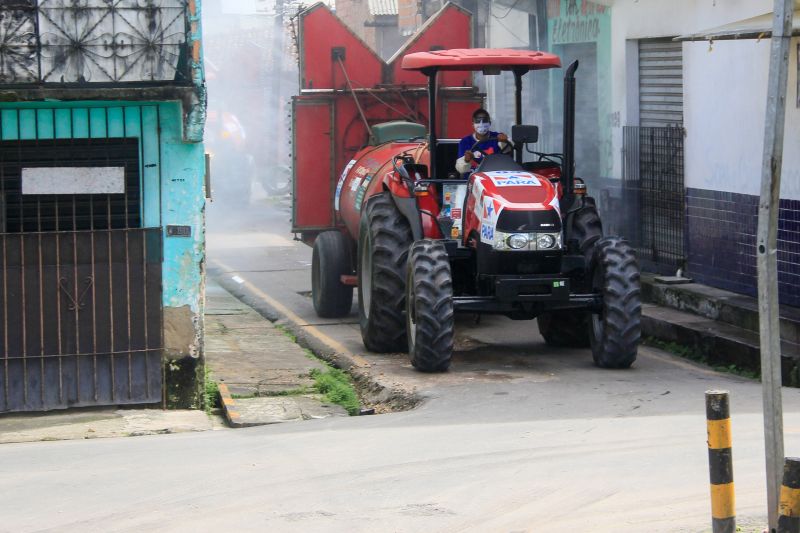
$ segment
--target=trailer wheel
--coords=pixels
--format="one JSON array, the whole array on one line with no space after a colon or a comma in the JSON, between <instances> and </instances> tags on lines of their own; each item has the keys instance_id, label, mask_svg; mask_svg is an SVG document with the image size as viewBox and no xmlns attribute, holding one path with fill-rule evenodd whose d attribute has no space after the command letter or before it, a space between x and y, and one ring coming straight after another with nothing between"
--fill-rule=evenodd
<instances>
[{"instance_id":1,"label":"trailer wheel","mask_svg":"<svg viewBox=\"0 0 800 533\"><path fill-rule=\"evenodd\" d=\"M360 329L365 347L373 352L402 352L407 350L405 323L405 275L409 247L412 241L411 229L407 221L397 209L389 193L382 193L369 198L361 213L358 259L358 292Z\"/></svg>"},{"instance_id":2,"label":"trailer wheel","mask_svg":"<svg viewBox=\"0 0 800 533\"><path fill-rule=\"evenodd\" d=\"M628 368L635 361L641 334L640 272L634 252L626 241L618 237L608 237L598 241L591 265L593 291L602 293L602 309L600 313L592 315L590 333L592 352L595 363L601 368Z\"/></svg>"},{"instance_id":3,"label":"trailer wheel","mask_svg":"<svg viewBox=\"0 0 800 533\"><path fill-rule=\"evenodd\" d=\"M590 346L590 313L582 310L571 310L567 311L557 311L539 314L537 321L540 333L548 345L559 347L585 348ZM593 198L586 197L582 208L576 212L572 221L572 231L571 236L578 241L578 248L586 260L587 272L597 243L602 237L602 223Z\"/></svg>"},{"instance_id":4,"label":"trailer wheel","mask_svg":"<svg viewBox=\"0 0 800 533\"><path fill-rule=\"evenodd\" d=\"M318 235L313 246L312 265L312 296L314 308L319 317L328 318L337 318L345 316L349 313L352 307L353 295L353 287L345 285L341 282L341 275L350 275L352 271L350 252L350 245L346 236L338 231L326 231Z\"/></svg>"},{"instance_id":5,"label":"trailer wheel","mask_svg":"<svg viewBox=\"0 0 800 533\"><path fill-rule=\"evenodd\" d=\"M412 245L408 261L406 289L406 323L409 352L412 364L418 370L425 372L444 372L450 367L454 340L454 321L452 279L448 255L443 244L439 241L427 240L419 240Z\"/></svg>"}]
</instances>

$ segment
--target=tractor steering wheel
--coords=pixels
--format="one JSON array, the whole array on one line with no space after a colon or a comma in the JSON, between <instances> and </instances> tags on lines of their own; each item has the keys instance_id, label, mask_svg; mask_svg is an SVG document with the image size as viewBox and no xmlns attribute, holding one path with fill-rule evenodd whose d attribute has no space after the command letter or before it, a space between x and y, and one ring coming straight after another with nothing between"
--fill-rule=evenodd
<instances>
[{"instance_id":1,"label":"tractor steering wheel","mask_svg":"<svg viewBox=\"0 0 800 533\"><path fill-rule=\"evenodd\" d=\"M484 139L477 140L468 151L473 152L476 150L481 153L483 157L490 155L480 148L478 148L479 145L492 141L498 141L498 136L488 137Z\"/></svg>"}]
</instances>

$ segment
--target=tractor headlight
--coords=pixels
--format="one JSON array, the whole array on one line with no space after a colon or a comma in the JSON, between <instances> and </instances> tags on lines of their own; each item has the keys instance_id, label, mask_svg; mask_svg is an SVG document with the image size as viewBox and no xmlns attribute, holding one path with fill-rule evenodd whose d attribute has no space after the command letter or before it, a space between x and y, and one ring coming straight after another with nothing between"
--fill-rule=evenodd
<instances>
[{"instance_id":1,"label":"tractor headlight","mask_svg":"<svg viewBox=\"0 0 800 533\"><path fill-rule=\"evenodd\" d=\"M495 231L493 243L496 250L519 251L542 251L557 250L561 248L561 233L506 233Z\"/></svg>"},{"instance_id":2,"label":"tractor headlight","mask_svg":"<svg viewBox=\"0 0 800 533\"><path fill-rule=\"evenodd\" d=\"M511 249L519 250L527 247L529 242L529 237L525 234L513 234L507 238L506 242Z\"/></svg>"},{"instance_id":3,"label":"tractor headlight","mask_svg":"<svg viewBox=\"0 0 800 533\"><path fill-rule=\"evenodd\" d=\"M556 240L553 235L549 234L539 234L537 241L537 249L542 250L553 249L556 243Z\"/></svg>"}]
</instances>

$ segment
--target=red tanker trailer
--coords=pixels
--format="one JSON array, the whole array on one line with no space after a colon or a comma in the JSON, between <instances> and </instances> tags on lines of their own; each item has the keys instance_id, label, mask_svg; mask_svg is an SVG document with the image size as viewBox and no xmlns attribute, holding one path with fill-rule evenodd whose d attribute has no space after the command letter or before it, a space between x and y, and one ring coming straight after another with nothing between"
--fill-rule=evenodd
<instances>
[{"instance_id":1,"label":"red tanker trailer","mask_svg":"<svg viewBox=\"0 0 800 533\"><path fill-rule=\"evenodd\" d=\"M426 77L427 128L411 120L392 120L380 123L364 122L368 137L345 164L336 179L318 186L332 190L332 223L326 227L299 228L296 206L294 223L305 242L313 243L312 282L314 307L321 317L341 317L351 312L353 287L357 285L360 328L365 346L375 352L409 351L413 365L421 371L444 371L449 367L453 346L454 312L502 314L516 320L538 319L539 330L547 342L554 345L591 345L594 361L601 367L627 368L635 361L640 334L639 270L633 252L623 239L602 236L602 226L594 202L581 181L573 176L575 62L566 70L563 154L542 154L529 149L538 140L538 127L522 123L522 77L531 71L561 67L559 58L551 54L531 51L457 48L403 53L400 68ZM512 128L513 155L486 153L476 170L465 177L454 171L458 139L440 139L436 134L455 89L438 87L437 83L475 71L494 76L505 72L515 76L516 124ZM296 205L310 192L301 183L295 189ZM350 93L363 119L365 115L352 86L340 96ZM295 145L296 162L303 162L303 146ZM525 161L524 152L534 153L536 161ZM331 52L333 62L347 51ZM483 152L479 141L471 150Z\"/></svg>"}]
</instances>

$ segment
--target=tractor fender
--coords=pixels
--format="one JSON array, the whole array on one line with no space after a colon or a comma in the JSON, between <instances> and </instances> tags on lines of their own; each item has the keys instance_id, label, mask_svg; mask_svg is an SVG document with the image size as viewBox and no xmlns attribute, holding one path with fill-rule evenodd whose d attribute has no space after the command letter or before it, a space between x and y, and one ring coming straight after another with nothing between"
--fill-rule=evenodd
<instances>
[{"instance_id":1,"label":"tractor fender","mask_svg":"<svg viewBox=\"0 0 800 533\"><path fill-rule=\"evenodd\" d=\"M413 197L407 185L403 181L401 177L394 171L390 171L385 174L383 181L383 188L391 193L393 197L398 198L398 197L409 198Z\"/></svg>"},{"instance_id":2,"label":"tractor fender","mask_svg":"<svg viewBox=\"0 0 800 533\"><path fill-rule=\"evenodd\" d=\"M577 197L566 213L564 227L565 244L569 242L573 237L573 232L574 220L577 213L585 209L591 209L596 210L596 203L594 198L589 196Z\"/></svg>"},{"instance_id":3,"label":"tractor fender","mask_svg":"<svg viewBox=\"0 0 800 533\"><path fill-rule=\"evenodd\" d=\"M392 193L392 197L400 213L408 220L414 241L415 241L425 238L422 223L416 197L400 197Z\"/></svg>"},{"instance_id":4,"label":"tractor fender","mask_svg":"<svg viewBox=\"0 0 800 533\"><path fill-rule=\"evenodd\" d=\"M411 229L414 241L423 239L425 234L417 202L417 198L413 195L406 184L396 172L390 171L385 174L383 182L384 189L389 191L394 202L400 212L408 222Z\"/></svg>"}]
</instances>

